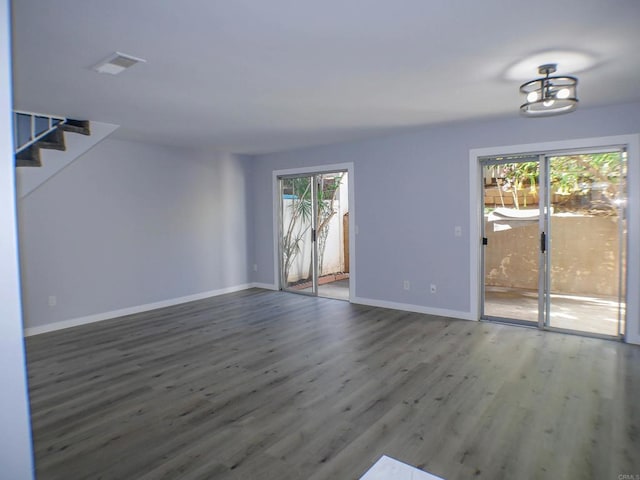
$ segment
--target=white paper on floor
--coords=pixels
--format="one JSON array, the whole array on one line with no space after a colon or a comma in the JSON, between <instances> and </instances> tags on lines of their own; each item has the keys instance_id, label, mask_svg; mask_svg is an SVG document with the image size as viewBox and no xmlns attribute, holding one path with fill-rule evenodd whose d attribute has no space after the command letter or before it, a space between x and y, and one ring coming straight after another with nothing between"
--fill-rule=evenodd
<instances>
[{"instance_id":1,"label":"white paper on floor","mask_svg":"<svg viewBox=\"0 0 640 480\"><path fill-rule=\"evenodd\" d=\"M383 455L359 480L445 480L439 477L428 473L406 464L385 455Z\"/></svg>"}]
</instances>

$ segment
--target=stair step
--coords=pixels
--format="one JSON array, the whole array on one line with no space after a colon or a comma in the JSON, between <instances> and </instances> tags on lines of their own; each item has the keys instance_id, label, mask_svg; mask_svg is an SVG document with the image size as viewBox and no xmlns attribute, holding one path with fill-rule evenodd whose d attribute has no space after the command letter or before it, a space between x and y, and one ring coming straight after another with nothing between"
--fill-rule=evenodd
<instances>
[{"instance_id":1,"label":"stair step","mask_svg":"<svg viewBox=\"0 0 640 480\"><path fill-rule=\"evenodd\" d=\"M15 163L16 167L40 167L42 166L40 154L40 149L37 145L33 145L20 152L16 156Z\"/></svg>"},{"instance_id":2,"label":"stair step","mask_svg":"<svg viewBox=\"0 0 640 480\"><path fill-rule=\"evenodd\" d=\"M90 122L83 120L67 119L66 122L59 127L61 130L84 135L91 135L90 128Z\"/></svg>"},{"instance_id":3,"label":"stair step","mask_svg":"<svg viewBox=\"0 0 640 480\"><path fill-rule=\"evenodd\" d=\"M66 151L65 132L69 132L89 136L91 134L89 121L72 119L67 119L64 123L58 124L56 128L41 138L37 142L16 154L15 161L16 167L38 167L42 166L40 151L41 148L58 150L61 151Z\"/></svg>"},{"instance_id":4,"label":"stair step","mask_svg":"<svg viewBox=\"0 0 640 480\"><path fill-rule=\"evenodd\" d=\"M64 137L64 132L57 128L50 133L45 136L36 143L41 148L51 149L55 150L64 151L66 150L65 138Z\"/></svg>"}]
</instances>

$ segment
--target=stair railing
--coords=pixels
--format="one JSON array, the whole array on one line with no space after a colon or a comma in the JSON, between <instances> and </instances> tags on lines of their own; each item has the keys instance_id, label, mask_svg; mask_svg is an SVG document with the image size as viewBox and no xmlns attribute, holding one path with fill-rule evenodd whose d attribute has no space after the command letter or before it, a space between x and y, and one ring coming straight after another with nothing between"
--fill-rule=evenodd
<instances>
[{"instance_id":1,"label":"stair railing","mask_svg":"<svg viewBox=\"0 0 640 480\"><path fill-rule=\"evenodd\" d=\"M60 125L64 124L67 119L62 117L23 111L14 111L14 133L15 155L28 148L53 131ZM28 137L20 126L24 124L19 120L25 117L29 118L29 124Z\"/></svg>"}]
</instances>

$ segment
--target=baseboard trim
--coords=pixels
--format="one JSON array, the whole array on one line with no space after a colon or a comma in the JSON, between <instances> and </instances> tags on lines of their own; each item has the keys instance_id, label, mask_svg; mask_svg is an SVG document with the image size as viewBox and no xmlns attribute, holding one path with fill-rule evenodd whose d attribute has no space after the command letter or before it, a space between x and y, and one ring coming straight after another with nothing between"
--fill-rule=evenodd
<instances>
[{"instance_id":1,"label":"baseboard trim","mask_svg":"<svg viewBox=\"0 0 640 480\"><path fill-rule=\"evenodd\" d=\"M52 323L35 327L28 327L23 330L26 337L92 323L144 312L157 309L240 291L252 288L258 288L277 291L278 287L274 284L254 282L200 293L166 300L82 317ZM355 304L359 304L384 308L469 320L477 320L472 318L470 312L465 312L400 303L360 297L353 297L350 301Z\"/></svg>"},{"instance_id":2,"label":"baseboard trim","mask_svg":"<svg viewBox=\"0 0 640 480\"><path fill-rule=\"evenodd\" d=\"M35 327L28 327L24 329L24 336L32 336L40 334L87 324L116 318L180 304L248 289L259 285L257 284L243 284L234 286L171 299L137 306L81 317L52 323ZM258 288L265 288L261 286Z\"/></svg>"},{"instance_id":3,"label":"baseboard trim","mask_svg":"<svg viewBox=\"0 0 640 480\"><path fill-rule=\"evenodd\" d=\"M477 320L472 317L470 312L459 311L453 310L428 307L411 304L400 303L360 297L353 297L351 300L352 303L391 309L446 317L467 320Z\"/></svg>"},{"instance_id":4,"label":"baseboard trim","mask_svg":"<svg viewBox=\"0 0 640 480\"><path fill-rule=\"evenodd\" d=\"M73 327L139 313L189 302L254 288L278 291L277 285L265 283L254 282L210 291L137 306L57 322L35 327L28 327L24 329L24 336L26 337ZM414 305L353 296L350 300L351 303L412 312L475 321L479 320L472 317L471 312L467 312ZM640 335L631 333L626 336L626 343L640 345Z\"/></svg>"}]
</instances>

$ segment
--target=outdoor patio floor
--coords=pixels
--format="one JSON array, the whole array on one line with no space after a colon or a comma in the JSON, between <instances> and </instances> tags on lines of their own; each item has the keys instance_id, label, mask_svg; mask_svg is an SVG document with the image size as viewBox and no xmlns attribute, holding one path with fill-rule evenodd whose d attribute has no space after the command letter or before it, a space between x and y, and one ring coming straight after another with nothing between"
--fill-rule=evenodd
<instances>
[{"instance_id":1,"label":"outdoor patio floor","mask_svg":"<svg viewBox=\"0 0 640 480\"><path fill-rule=\"evenodd\" d=\"M319 285L318 290L318 295L322 297L337 299L342 300L349 300L349 290L350 286L349 281L349 277L345 279L340 280L333 282Z\"/></svg>"},{"instance_id":2,"label":"outdoor patio floor","mask_svg":"<svg viewBox=\"0 0 640 480\"><path fill-rule=\"evenodd\" d=\"M349 282L349 278L339 280L318 285L318 296L322 297L349 301L349 290L350 286ZM299 289L298 291L306 293L311 293L311 286L303 289Z\"/></svg>"},{"instance_id":3,"label":"outdoor patio floor","mask_svg":"<svg viewBox=\"0 0 640 480\"><path fill-rule=\"evenodd\" d=\"M590 333L613 336L618 336L618 303L616 299L610 297L552 294L551 299L550 322L551 327ZM486 289L485 296L485 315L491 317L499 317L508 319L523 320L534 322L538 322L538 296L537 291L491 287Z\"/></svg>"}]
</instances>

